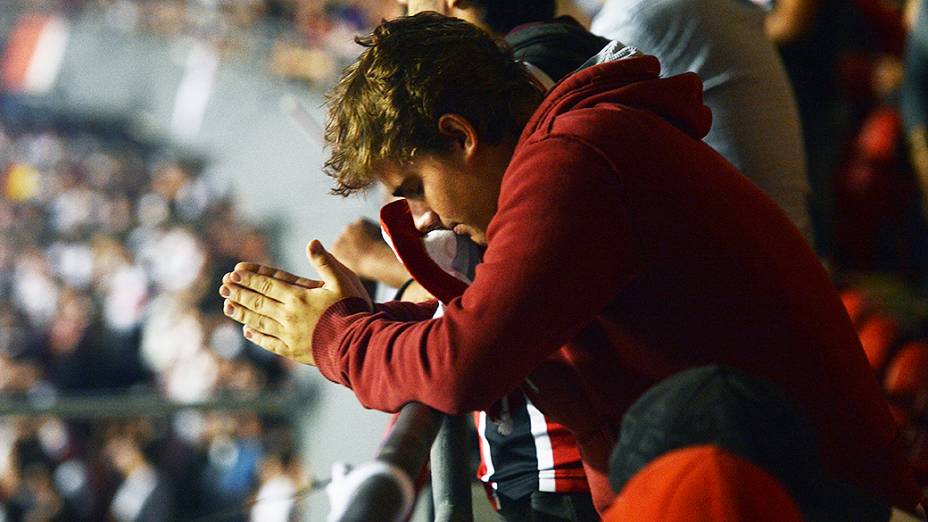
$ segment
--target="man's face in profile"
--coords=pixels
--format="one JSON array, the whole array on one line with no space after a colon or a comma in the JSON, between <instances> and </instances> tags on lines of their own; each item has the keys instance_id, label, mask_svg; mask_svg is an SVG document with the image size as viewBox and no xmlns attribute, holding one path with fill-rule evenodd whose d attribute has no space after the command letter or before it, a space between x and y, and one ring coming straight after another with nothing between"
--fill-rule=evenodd
<instances>
[{"instance_id":1,"label":"man's face in profile","mask_svg":"<svg viewBox=\"0 0 928 522\"><path fill-rule=\"evenodd\" d=\"M406 198L418 229L424 233L434 229L448 229L459 235L467 236L478 245L486 245L486 229L496 210L496 205L499 194L499 179L501 173L487 171L493 167L466 165L451 156L430 155L405 164L386 162L378 167L380 180L394 196Z\"/></svg>"}]
</instances>

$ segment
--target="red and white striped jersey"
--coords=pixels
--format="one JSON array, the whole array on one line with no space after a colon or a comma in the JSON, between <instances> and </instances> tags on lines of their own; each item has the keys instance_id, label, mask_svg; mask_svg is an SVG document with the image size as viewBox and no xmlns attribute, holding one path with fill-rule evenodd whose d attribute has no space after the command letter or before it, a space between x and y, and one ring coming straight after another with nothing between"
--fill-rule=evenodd
<instances>
[{"instance_id":1,"label":"red and white striped jersey","mask_svg":"<svg viewBox=\"0 0 928 522\"><path fill-rule=\"evenodd\" d=\"M502 400L500 418L494 420L485 412L475 412L474 417L480 444L481 463L477 473L479 479L487 485L488 491L514 499L522 498L534 491L567 493L589 491L579 452L572 436L563 426L549 419L520 391L515 391Z\"/></svg>"}]
</instances>

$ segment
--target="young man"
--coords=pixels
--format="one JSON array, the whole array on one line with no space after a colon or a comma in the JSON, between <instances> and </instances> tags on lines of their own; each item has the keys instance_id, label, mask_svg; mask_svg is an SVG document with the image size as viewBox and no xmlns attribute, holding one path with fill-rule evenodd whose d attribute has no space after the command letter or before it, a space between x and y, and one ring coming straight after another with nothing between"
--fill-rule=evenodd
<instances>
[{"instance_id":1,"label":"young man","mask_svg":"<svg viewBox=\"0 0 928 522\"><path fill-rule=\"evenodd\" d=\"M575 444L566 429L544 416L518 389L501 399L494 416L480 411L475 416L482 457L478 475L487 487L501 516L507 520L526 520L532 511L540 511L553 520L586 520L596 518ZM409 15L429 10L467 20L509 44L516 58L532 64L533 75L548 88L563 77L575 70L609 43L606 39L593 35L570 17L555 17L556 2L552 0L465 0L436 0L406 4ZM374 231L377 227L361 222L348 226L332 247L336 256L360 275L397 287L410 275ZM461 248L471 250L468 246L440 234L430 234L425 240L434 249ZM434 295L440 295L435 288L417 283L404 285L403 300L423 300L423 290L428 289ZM401 258L410 257L408 252L398 251ZM422 214L423 208L419 204L415 209Z\"/></svg>"},{"instance_id":2,"label":"young man","mask_svg":"<svg viewBox=\"0 0 928 522\"><path fill-rule=\"evenodd\" d=\"M339 183L338 192L349 193L378 180L434 213L435 224L487 246L473 283L434 320L435 302L372 304L357 278L314 240L307 250L323 281L304 280L259 265L242 264L223 280L226 314L245 325L244 335L270 351L316 366L330 380L351 387L363 405L391 412L413 400L452 414L487 409L513 389L521 389L542 412L570 429L576 438L598 510L614 498L605 475L623 413L643 391L674 372L716 362L772 381L803 408L820 435L819 448L829 472L891 504L913 509L920 496L885 403L842 304L815 255L780 209L702 141L712 118L701 100L701 83L694 74L661 79L656 58L634 56L598 65L569 76L544 97L522 65L481 31L461 21L426 13L385 22L361 43L366 49L331 94L327 138L333 154L326 167Z\"/></svg>"},{"instance_id":3,"label":"young man","mask_svg":"<svg viewBox=\"0 0 928 522\"><path fill-rule=\"evenodd\" d=\"M564 427L544 416L520 390L515 390L501 399L492 415L482 411L474 414L482 460L476 475L484 484L502 519L514 521L537 519L567 521L596 520L596 516L576 445L571 435ZM582 65L610 42L591 34L570 17L555 17L555 0L467 0L443 0L413 3L407 6L409 14L430 10L464 19L505 40L517 58L532 64L532 73L547 88ZM348 227L334 244L333 251L340 260L364 277L381 280L384 275L397 273L402 282L410 275L379 237L380 230L372 224L355 223ZM463 253L469 262L458 270L446 265L444 269L469 282L482 252L462 236L437 231L414 241L393 241L391 245L406 265L425 259L422 242L430 252L460 251L458 266ZM403 287L402 298L408 301L423 301L421 288L436 296L456 297L458 293L447 288L461 289L462 285L427 276ZM390 225L389 217L401 217L392 211L381 215L383 225ZM428 218L422 205L415 205L420 218ZM412 225L394 220L392 226Z\"/></svg>"}]
</instances>

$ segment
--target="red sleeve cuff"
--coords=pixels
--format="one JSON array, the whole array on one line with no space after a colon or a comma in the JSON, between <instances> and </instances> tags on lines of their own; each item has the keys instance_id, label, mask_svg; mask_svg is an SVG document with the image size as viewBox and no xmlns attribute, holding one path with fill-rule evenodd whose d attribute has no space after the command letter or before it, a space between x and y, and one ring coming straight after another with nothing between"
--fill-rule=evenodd
<instances>
[{"instance_id":1,"label":"red sleeve cuff","mask_svg":"<svg viewBox=\"0 0 928 522\"><path fill-rule=\"evenodd\" d=\"M349 297L339 301L332 305L321 315L313 333L312 342L312 353L316 365L322 375L333 382L350 387L347 376L339 370L339 338L352 321L352 316L362 313L369 314L371 310L368 304L364 299L356 297Z\"/></svg>"}]
</instances>

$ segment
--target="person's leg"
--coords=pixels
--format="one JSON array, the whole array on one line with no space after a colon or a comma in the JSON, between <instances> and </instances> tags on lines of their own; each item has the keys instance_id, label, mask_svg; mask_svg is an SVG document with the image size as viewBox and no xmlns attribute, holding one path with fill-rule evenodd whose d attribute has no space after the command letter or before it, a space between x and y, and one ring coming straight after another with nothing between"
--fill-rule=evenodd
<instances>
[{"instance_id":1,"label":"person's leg","mask_svg":"<svg viewBox=\"0 0 928 522\"><path fill-rule=\"evenodd\" d=\"M498 495L499 505L498 517L500 522L514 522L533 521L531 501L529 496L516 500L510 499L502 495Z\"/></svg>"},{"instance_id":2,"label":"person's leg","mask_svg":"<svg viewBox=\"0 0 928 522\"><path fill-rule=\"evenodd\" d=\"M536 522L595 522L600 520L589 493L549 493L536 491L531 496L532 520Z\"/></svg>"}]
</instances>

